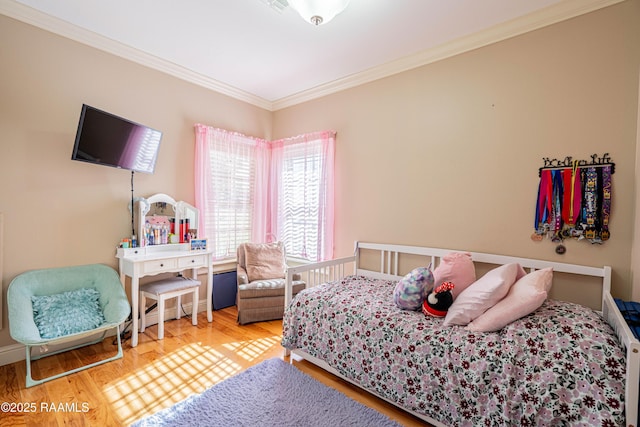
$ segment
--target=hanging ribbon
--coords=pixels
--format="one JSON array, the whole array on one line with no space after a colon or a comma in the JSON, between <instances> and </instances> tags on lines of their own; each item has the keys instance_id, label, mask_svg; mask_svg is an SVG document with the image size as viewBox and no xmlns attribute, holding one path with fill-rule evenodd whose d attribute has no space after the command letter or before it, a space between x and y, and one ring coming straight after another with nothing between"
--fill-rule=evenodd
<instances>
[{"instance_id":1,"label":"hanging ribbon","mask_svg":"<svg viewBox=\"0 0 640 427\"><path fill-rule=\"evenodd\" d=\"M563 190L562 175L561 170L555 170L552 172L553 180L553 210L552 208L553 215L552 222L554 234L554 239L561 239L560 232L562 229L563 222L562 219L562 210Z\"/></svg>"},{"instance_id":2,"label":"hanging ribbon","mask_svg":"<svg viewBox=\"0 0 640 427\"><path fill-rule=\"evenodd\" d=\"M602 222L601 229L601 240L605 241L610 238L609 225L609 220L611 212L612 187L611 176L612 171L610 166L605 166L602 170L602 213L601 218Z\"/></svg>"},{"instance_id":3,"label":"hanging ribbon","mask_svg":"<svg viewBox=\"0 0 640 427\"><path fill-rule=\"evenodd\" d=\"M575 225L579 216L581 203L581 189L580 170L577 166L578 162L574 161L571 169L566 169L562 170L562 176L564 192L563 198L562 215L565 225L571 228Z\"/></svg>"},{"instance_id":4,"label":"hanging ribbon","mask_svg":"<svg viewBox=\"0 0 640 427\"><path fill-rule=\"evenodd\" d=\"M588 239L592 240L596 238L596 220L597 198L597 173L595 167L588 167L586 171L585 178L584 200L583 205L584 218L586 221L586 227L584 235Z\"/></svg>"},{"instance_id":5,"label":"hanging ribbon","mask_svg":"<svg viewBox=\"0 0 640 427\"><path fill-rule=\"evenodd\" d=\"M538 197L536 207L536 212L534 222L534 228L538 234L544 234L545 225L550 221L552 209L553 182L551 170L542 170L538 191Z\"/></svg>"}]
</instances>

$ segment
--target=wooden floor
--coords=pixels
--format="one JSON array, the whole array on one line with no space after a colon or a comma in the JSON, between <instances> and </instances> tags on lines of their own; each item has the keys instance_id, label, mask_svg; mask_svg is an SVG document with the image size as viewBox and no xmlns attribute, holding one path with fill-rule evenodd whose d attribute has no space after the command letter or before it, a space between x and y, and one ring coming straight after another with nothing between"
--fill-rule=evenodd
<instances>
[{"instance_id":1,"label":"wooden floor","mask_svg":"<svg viewBox=\"0 0 640 427\"><path fill-rule=\"evenodd\" d=\"M197 326L192 326L189 318L165 322L165 339L156 341L157 326L150 326L139 338L139 346L132 348L129 340L124 343L124 358L29 388L25 388L25 361L0 367L0 426L126 426L153 413L170 406L266 359L276 357L288 361L280 344L282 327L282 321L264 322L241 326L236 323L237 312L234 306L214 312L213 323L208 323L204 313L200 313ZM426 425L418 419L326 372L305 361L293 360L294 365L323 383L339 390L352 398L385 414L399 423L408 426L421 426ZM33 377L38 379L116 354L112 336L99 344L44 358L32 363Z\"/></svg>"}]
</instances>

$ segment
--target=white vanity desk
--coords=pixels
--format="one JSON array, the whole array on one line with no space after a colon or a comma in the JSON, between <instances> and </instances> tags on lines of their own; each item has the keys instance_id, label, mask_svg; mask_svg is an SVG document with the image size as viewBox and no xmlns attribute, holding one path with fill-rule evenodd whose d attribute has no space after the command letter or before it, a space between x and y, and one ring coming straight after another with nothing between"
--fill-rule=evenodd
<instances>
[{"instance_id":1,"label":"white vanity desk","mask_svg":"<svg viewBox=\"0 0 640 427\"><path fill-rule=\"evenodd\" d=\"M172 234L174 238L180 240L180 234L189 232L196 237L199 213L196 208L182 201L176 201L171 197L163 193L159 193L146 198L139 198L131 208L132 216L132 226L135 222L135 231L140 241L140 247L132 248L118 248L116 256L119 260L119 271L121 283L125 286L126 275L131 278L132 334L131 344L134 348L138 343L139 321L139 279L146 276L151 276L163 273L174 273L191 270L191 277L197 279L197 270L201 268L207 268L207 280L206 309L208 322L212 322L213 267L212 263L213 255L210 250L196 250L192 251L190 243L170 243L166 241L158 241L160 236L156 235L155 245L150 236L146 237L147 232L151 226L150 222L157 218L161 218L165 221L173 221ZM191 224L195 229L184 230L180 225L183 221L187 224ZM184 235L182 241L188 241ZM192 309L197 312L197 306ZM166 233L164 238L168 240Z\"/></svg>"},{"instance_id":2,"label":"white vanity desk","mask_svg":"<svg viewBox=\"0 0 640 427\"><path fill-rule=\"evenodd\" d=\"M213 321L212 310L213 276L212 251L190 251L190 244L173 244L167 245L150 246L139 248L118 249L116 256L119 260L119 272L121 281L124 287L126 276L131 278L132 335L131 342L132 348L138 345L139 318L139 279L143 277L172 272L179 272L191 270L191 277L197 278L197 269L202 268L207 268L206 310L208 323ZM197 307L193 308L197 313Z\"/></svg>"}]
</instances>

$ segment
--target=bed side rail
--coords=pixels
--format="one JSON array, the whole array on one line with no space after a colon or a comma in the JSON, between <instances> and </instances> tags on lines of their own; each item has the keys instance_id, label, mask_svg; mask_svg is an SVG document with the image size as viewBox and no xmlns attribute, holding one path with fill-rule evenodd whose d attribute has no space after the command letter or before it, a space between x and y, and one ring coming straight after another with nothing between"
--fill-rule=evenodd
<instances>
[{"instance_id":1,"label":"bed side rail","mask_svg":"<svg viewBox=\"0 0 640 427\"><path fill-rule=\"evenodd\" d=\"M306 289L326 282L340 279L346 275L353 274L355 271L356 255L352 256L314 263L306 264L288 268L287 273L285 289L285 308L291 303L293 292L293 279L294 275L299 275L301 279L305 281Z\"/></svg>"},{"instance_id":2,"label":"bed side rail","mask_svg":"<svg viewBox=\"0 0 640 427\"><path fill-rule=\"evenodd\" d=\"M606 292L603 302L603 316L612 327L626 350L627 356L627 364L626 368L627 374L627 381L625 393L626 425L629 427L638 427L638 403L640 396L640 341L636 339L619 310L612 296Z\"/></svg>"}]
</instances>

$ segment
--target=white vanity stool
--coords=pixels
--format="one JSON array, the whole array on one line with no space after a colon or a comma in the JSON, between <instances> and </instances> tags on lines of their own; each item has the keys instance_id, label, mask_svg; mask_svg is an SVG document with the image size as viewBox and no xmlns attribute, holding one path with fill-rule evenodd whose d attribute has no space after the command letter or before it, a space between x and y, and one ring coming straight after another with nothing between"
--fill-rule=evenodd
<instances>
[{"instance_id":1,"label":"white vanity stool","mask_svg":"<svg viewBox=\"0 0 640 427\"><path fill-rule=\"evenodd\" d=\"M146 323L145 319L146 303L147 298L157 301L158 307L158 340L164 339L164 322L165 300L177 297L176 308L176 319L181 319L181 295L192 293L192 324L197 326L197 317L199 292L201 281L181 276L165 279L148 283L140 286L140 333L144 332Z\"/></svg>"}]
</instances>

